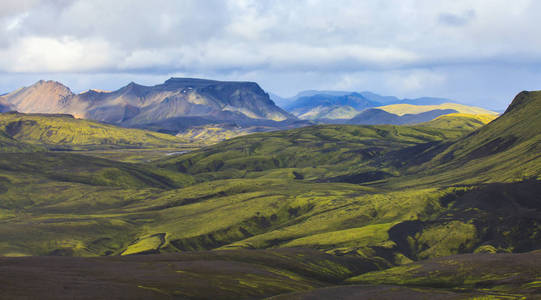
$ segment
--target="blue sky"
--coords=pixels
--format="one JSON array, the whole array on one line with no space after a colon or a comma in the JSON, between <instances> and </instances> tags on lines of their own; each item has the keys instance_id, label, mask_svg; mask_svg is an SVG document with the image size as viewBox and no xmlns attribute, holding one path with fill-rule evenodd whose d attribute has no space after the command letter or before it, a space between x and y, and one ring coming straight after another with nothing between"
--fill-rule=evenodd
<instances>
[{"instance_id":1,"label":"blue sky","mask_svg":"<svg viewBox=\"0 0 541 300\"><path fill-rule=\"evenodd\" d=\"M157 84L173 76L203 77L224 80L256 81L266 90L282 96L291 96L306 89L368 91L401 97L438 96L495 109L504 109L520 90L541 90L541 27L539 23L541 1L521 0L415 1L411 0L381 1L328 1L324 0L274 1L247 1L107 0L1 0L0 5L0 94L30 84L40 79L60 80L77 92L91 88L116 89L132 81L147 85Z\"/></svg>"}]
</instances>

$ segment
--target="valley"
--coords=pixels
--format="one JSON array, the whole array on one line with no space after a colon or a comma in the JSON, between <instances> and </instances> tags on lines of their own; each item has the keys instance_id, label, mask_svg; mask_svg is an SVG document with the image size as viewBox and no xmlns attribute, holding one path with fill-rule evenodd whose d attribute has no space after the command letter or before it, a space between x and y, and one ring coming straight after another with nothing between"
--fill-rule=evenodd
<instances>
[{"instance_id":1,"label":"valley","mask_svg":"<svg viewBox=\"0 0 541 300\"><path fill-rule=\"evenodd\" d=\"M63 293L63 286L53 285L51 298L82 293L110 293L120 298L209 298L260 298L272 296L299 299L336 294L367 296L378 294L424 296L458 299L488 296L507 297L540 296L539 268L526 262L537 262L541 245L541 134L538 116L541 111L541 92L521 92L501 117L483 110L464 109L413 125L365 125L319 124L266 132L244 132L242 137L207 126L199 131L176 135L116 126L139 120L139 114L116 125L74 118L70 115L0 113L0 249L2 274L0 281L11 287L7 295L22 296L21 289L36 296L49 286L42 276L28 275L27 268L59 277L75 294ZM185 81L173 80L151 90L133 85L128 89L151 95L168 92L172 85L187 88ZM196 88L226 91L227 87L209 87L209 82L189 81ZM298 122L283 111L258 108L261 113L279 114ZM272 122L290 122L276 119L249 126L267 126ZM80 99L62 89L72 99ZM24 287L27 282L34 283L32 288ZM212 139L214 131L223 134Z\"/></svg>"}]
</instances>

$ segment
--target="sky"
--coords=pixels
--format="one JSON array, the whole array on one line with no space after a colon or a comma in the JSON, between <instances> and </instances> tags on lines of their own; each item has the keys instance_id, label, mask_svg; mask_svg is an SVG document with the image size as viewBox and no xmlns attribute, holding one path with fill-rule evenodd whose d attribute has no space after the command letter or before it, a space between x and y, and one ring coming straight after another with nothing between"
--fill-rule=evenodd
<instances>
[{"instance_id":1,"label":"sky","mask_svg":"<svg viewBox=\"0 0 541 300\"><path fill-rule=\"evenodd\" d=\"M77 93L89 89L116 90L132 81L147 85L158 84L171 77L197 77L224 80L256 81L266 91L289 98L302 90L331 90L368 91L405 98L428 96L444 97L460 102L500 110L505 108L517 93L523 90L541 90L541 0L452 0L446 1L416 0L297 0L293 1L247 0L2 0L0 4L0 94L30 85L41 79L61 81Z\"/></svg>"}]
</instances>

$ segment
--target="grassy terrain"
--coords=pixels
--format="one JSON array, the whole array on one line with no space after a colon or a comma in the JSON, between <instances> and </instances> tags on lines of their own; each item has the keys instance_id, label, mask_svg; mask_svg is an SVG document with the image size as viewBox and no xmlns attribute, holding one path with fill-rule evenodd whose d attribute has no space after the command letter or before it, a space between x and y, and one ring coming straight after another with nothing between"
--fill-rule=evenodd
<instances>
[{"instance_id":1,"label":"grassy terrain","mask_svg":"<svg viewBox=\"0 0 541 300\"><path fill-rule=\"evenodd\" d=\"M111 160L130 163L147 163L169 157L178 155L199 149L201 144L187 144L183 144L170 148L125 148L107 149L89 150L71 151L74 153Z\"/></svg>"},{"instance_id":2,"label":"grassy terrain","mask_svg":"<svg viewBox=\"0 0 541 300\"><path fill-rule=\"evenodd\" d=\"M210 250L229 250L215 253L267 253L244 249L271 249L275 250L296 247L319 250L318 255L347 258L362 263L363 269L332 267L343 272L332 280L314 276L289 274L291 286L284 283L284 277L270 275L265 268L250 280L229 278L214 268L203 275L175 278L184 284L195 278L212 278L212 271L220 275L217 285L228 291L224 299L244 294L259 297L323 287L352 276L351 282L402 285L399 290L413 294L410 281L379 282L382 276L367 280L361 273L452 255L477 252L482 257L488 253L523 253L541 248L540 192L541 188L541 126L538 116L541 111L541 92L520 93L505 114L474 131L471 118L461 115L420 126L378 126L322 125L277 132L259 133L235 138L187 153L168 156L145 163L124 163L96 157L100 156L135 162L146 161L137 155L103 151L85 155L45 152L0 154L0 256L48 255L79 256L123 256L129 262L131 255ZM445 288L436 292L455 297L455 288L465 286L471 289L471 297L482 293L475 284L465 282L443 287L422 285L422 289ZM518 288L504 289L502 293L536 293L534 274ZM144 283L145 291L176 295L174 285L163 287L157 281L152 284ZM28 144L13 144L17 147L46 147L50 146L28 138ZM246 262L236 258L231 268L240 268ZM184 294L188 297L205 297L199 294ZM481 260L482 264L490 265L493 260ZM7 141L18 141L7 135ZM326 273L320 269L314 273Z\"/></svg>"},{"instance_id":3,"label":"grassy terrain","mask_svg":"<svg viewBox=\"0 0 541 300\"><path fill-rule=\"evenodd\" d=\"M184 143L182 139L170 135L135 129L129 129L81 119L76 119L68 115L55 115L8 113L0 114L0 135L25 144L44 146L55 149L100 149L123 148L145 148L172 147ZM1 148L6 151L3 145Z\"/></svg>"},{"instance_id":4,"label":"grassy terrain","mask_svg":"<svg viewBox=\"0 0 541 300\"><path fill-rule=\"evenodd\" d=\"M324 179L347 182L348 178L337 178L341 175L365 177L368 182L373 177L384 177L393 176L396 169L383 159L389 153L420 144L443 141L460 137L465 133L459 130L448 130L425 127L413 127L384 125L378 126L322 125L291 130L266 133L260 133L228 140L215 146L209 147L180 156L157 162L160 167L196 175L203 180L261 176L281 178L286 177L308 180Z\"/></svg>"},{"instance_id":5,"label":"grassy terrain","mask_svg":"<svg viewBox=\"0 0 541 300\"><path fill-rule=\"evenodd\" d=\"M30 255L62 253L73 254L102 254L128 244L131 233L138 225L131 222L129 216L125 219L120 219L106 213L107 209L121 206L134 201L141 201L149 197L153 192L189 185L193 181L188 175L167 173L162 170L66 153L54 153L38 152L31 155L20 153L0 153L0 216L2 240L0 248L3 255Z\"/></svg>"},{"instance_id":6,"label":"grassy terrain","mask_svg":"<svg viewBox=\"0 0 541 300\"><path fill-rule=\"evenodd\" d=\"M541 92L523 92L518 95L505 113L494 121L463 137L435 155L431 160L413 167L408 171L416 175L411 177L416 183L406 180L401 180L407 184L414 184L436 182L443 184L469 184L483 182L509 182L520 181L531 178L540 179L541 169L541 121L537 116L541 109Z\"/></svg>"},{"instance_id":7,"label":"grassy terrain","mask_svg":"<svg viewBox=\"0 0 541 300\"><path fill-rule=\"evenodd\" d=\"M478 172L463 182L465 167L449 167L437 173L440 156L467 139L478 139L479 133L497 125L500 132L511 133L499 124L509 118L504 116L472 134L465 134L463 130L434 128L419 126L359 126L323 125L279 132L261 133L232 139L210 147L156 161L153 165L113 163L107 160L89 159L76 155L42 153L29 157L23 154L4 155L0 175L4 180L3 202L4 226L0 231L4 244L0 246L0 253L44 254L65 252L74 255L124 254L214 249L297 247L316 248L330 253L353 254L377 261L383 267L415 260L473 251L487 242L498 251L528 251L538 247L535 238L539 233L539 221L528 217L539 205L536 200L540 182L521 175L503 184L484 184L486 173ZM8 242L14 237L31 228L27 241ZM474 161L477 169L493 159L490 155ZM494 194L506 195L498 206L490 206ZM527 132L522 140L529 145L538 136ZM509 230L525 233L514 239L509 237ZM539 172L538 159L529 163ZM431 167L421 171L414 171L423 164ZM496 155L514 156L508 150ZM501 178L515 174L492 174ZM60 235L55 228L63 228L66 232ZM516 156L521 160L534 154Z\"/></svg>"},{"instance_id":8,"label":"grassy terrain","mask_svg":"<svg viewBox=\"0 0 541 300\"><path fill-rule=\"evenodd\" d=\"M460 130L469 131L477 129L489 123L498 117L497 115L487 114L474 114L456 113L441 116L431 121L420 124L417 126L426 126L435 128L450 129L456 129Z\"/></svg>"},{"instance_id":9,"label":"grassy terrain","mask_svg":"<svg viewBox=\"0 0 541 300\"><path fill-rule=\"evenodd\" d=\"M401 116L407 114L417 114L433 110L441 110L450 109L455 110L459 113L478 115L497 115L497 113L481 108L477 107L459 104L453 103L444 103L437 105L423 105L401 104L395 104L377 107L377 109L383 110L389 113Z\"/></svg>"}]
</instances>

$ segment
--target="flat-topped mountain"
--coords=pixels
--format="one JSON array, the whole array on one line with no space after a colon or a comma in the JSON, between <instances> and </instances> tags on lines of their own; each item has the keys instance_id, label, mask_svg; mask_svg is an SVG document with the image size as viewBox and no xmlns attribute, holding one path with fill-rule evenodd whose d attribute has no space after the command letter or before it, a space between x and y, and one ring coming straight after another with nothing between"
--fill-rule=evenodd
<instances>
[{"instance_id":1,"label":"flat-topped mountain","mask_svg":"<svg viewBox=\"0 0 541 300\"><path fill-rule=\"evenodd\" d=\"M126 86L111 92L92 90L79 94L72 93L70 89L60 83L52 81L40 81L33 85L18 90L0 97L0 104L4 103L6 110L15 110L25 113L68 113L80 118L84 118L131 127L145 127L151 125L160 129L168 129L168 125L175 124L176 127L190 127L191 122L194 118L198 124L219 123L225 121L238 121L244 124L287 121L296 119L275 105L268 95L256 82L226 82L210 80L189 78L171 78L162 84L151 86L144 86L132 82Z\"/></svg>"}]
</instances>

